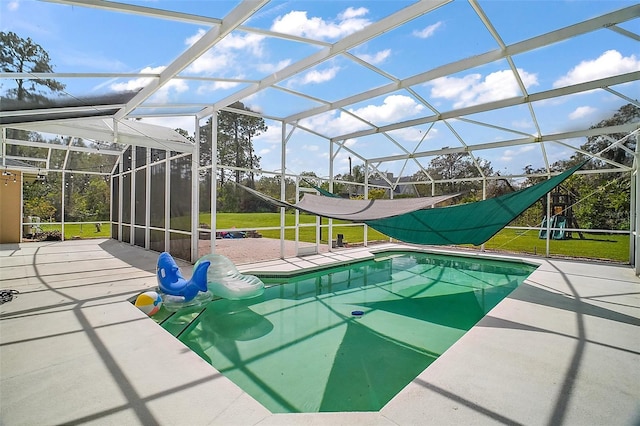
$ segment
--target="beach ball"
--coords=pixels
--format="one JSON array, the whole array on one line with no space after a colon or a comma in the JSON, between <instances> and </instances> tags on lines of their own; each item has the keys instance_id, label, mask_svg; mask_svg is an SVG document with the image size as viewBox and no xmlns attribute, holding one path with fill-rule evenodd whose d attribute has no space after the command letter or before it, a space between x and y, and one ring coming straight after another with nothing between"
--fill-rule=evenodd
<instances>
[{"instance_id":1,"label":"beach ball","mask_svg":"<svg viewBox=\"0 0 640 426\"><path fill-rule=\"evenodd\" d=\"M148 291L139 295L136 299L134 305L144 312L149 316L153 315L159 311L162 305L162 301L161 297L157 292L153 291Z\"/></svg>"}]
</instances>

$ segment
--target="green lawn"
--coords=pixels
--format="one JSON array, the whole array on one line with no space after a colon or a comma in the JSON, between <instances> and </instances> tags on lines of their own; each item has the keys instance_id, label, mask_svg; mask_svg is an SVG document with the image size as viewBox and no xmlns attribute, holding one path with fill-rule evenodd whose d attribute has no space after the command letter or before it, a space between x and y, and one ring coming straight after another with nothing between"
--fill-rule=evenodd
<instances>
[{"instance_id":1,"label":"green lawn","mask_svg":"<svg viewBox=\"0 0 640 426\"><path fill-rule=\"evenodd\" d=\"M581 240L576 232L573 239L550 241L550 251L553 256L562 256L609 260L626 263L629 261L629 235L583 234L585 238ZM546 240L538 238L538 230L527 231L510 229L503 229L485 244L486 250L543 255L546 249ZM251 230L280 226L280 213L218 213L216 225L218 229L228 229ZM107 238L111 236L109 222L103 222L100 232L96 232L96 227L92 224L65 224L65 239L80 238ZM333 219L332 240L335 240L338 233L343 234L345 243L362 243L364 239L363 226L338 226L351 223ZM300 241L315 242L315 226L300 228L299 235ZM388 242L389 238L369 227L368 234L368 241L384 240ZM258 230L266 238L279 238L281 231L277 230ZM315 216L300 214L300 224L315 224ZM285 226L295 225L295 215L285 214ZM60 225L41 224L42 231L61 229ZM200 223L210 223L210 214L200 214ZM294 240L294 229L285 231L285 239ZM321 242L326 243L327 228L323 228ZM322 219L322 225L328 225L328 219Z\"/></svg>"},{"instance_id":2,"label":"green lawn","mask_svg":"<svg viewBox=\"0 0 640 426\"><path fill-rule=\"evenodd\" d=\"M245 213L241 214L233 213L217 213L216 227L219 229L229 229L233 228L250 230L258 228L276 227L280 226L280 213ZM362 226L338 226L341 225L349 225L351 222L333 219L332 239L335 240L338 234L344 234L344 241L351 243L360 243L364 241L364 234ZM307 242L315 242L315 226L301 227L299 231L299 240ZM389 240L389 238L378 232L369 228L368 233L368 240ZM299 220L301 224L309 224L314 225L317 217L304 214L299 214ZM266 238L280 238L280 229L276 230L260 230L259 232ZM295 214L285 214L285 226L295 226ZM285 231L285 239L294 240L295 231L291 229ZM204 214L199 217L202 223L209 223L210 219L210 214ZM321 241L326 243L327 239L326 233L328 228L323 228ZM328 219L322 219L322 225L328 225Z\"/></svg>"},{"instance_id":3,"label":"green lawn","mask_svg":"<svg viewBox=\"0 0 640 426\"><path fill-rule=\"evenodd\" d=\"M550 254L557 256L562 256L612 260L618 262L629 262L629 235L583 234L584 239L580 239L576 232L573 239L555 240L550 240ZM546 248L546 240L539 238L537 229L528 231L509 229L503 229L485 244L485 249L509 252L544 255ZM280 217L278 213L239 214L230 213L219 213L217 217L217 227L221 229L233 228L244 229L279 226ZM332 239L336 239L336 233L344 234L344 240L353 243L359 243L364 241L362 227L336 227L336 225L350 223L345 221L334 220L333 235ZM300 241L315 242L315 227L300 228ZM369 227L368 236L369 241L380 240L389 240L389 238ZM259 232L265 237L272 238L279 238L279 230ZM300 215L300 223L315 223L315 216ZM293 227L295 218L293 214L287 214L285 224ZM285 239L294 239L294 230L287 230ZM207 223L210 219L210 215L201 215L201 221ZM327 219L323 219L323 224L328 224ZM323 239L326 243L326 235Z\"/></svg>"},{"instance_id":4,"label":"green lawn","mask_svg":"<svg viewBox=\"0 0 640 426\"><path fill-rule=\"evenodd\" d=\"M110 222L101 222L101 229L99 233L97 230L95 224L87 224L65 223L65 239L69 239L80 238L84 239L93 238L110 238L111 235ZM43 232L52 231L61 231L61 224L51 224L41 223L40 227Z\"/></svg>"},{"instance_id":5,"label":"green lawn","mask_svg":"<svg viewBox=\"0 0 640 426\"><path fill-rule=\"evenodd\" d=\"M625 263L629 261L629 236L617 234L612 235L583 233L584 239L580 239L578 233L573 233L573 239L550 240L550 252L552 256L562 256L609 260ZM486 250L495 250L522 253L544 255L546 248L546 240L538 238L538 230L531 230L527 231L510 229L503 229L485 244Z\"/></svg>"}]
</instances>

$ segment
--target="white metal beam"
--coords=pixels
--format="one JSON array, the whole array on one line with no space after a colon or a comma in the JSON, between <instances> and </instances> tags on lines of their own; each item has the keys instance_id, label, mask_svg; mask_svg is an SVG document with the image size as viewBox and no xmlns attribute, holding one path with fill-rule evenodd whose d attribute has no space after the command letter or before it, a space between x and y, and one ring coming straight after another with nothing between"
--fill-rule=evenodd
<instances>
[{"instance_id":1,"label":"white metal beam","mask_svg":"<svg viewBox=\"0 0 640 426\"><path fill-rule=\"evenodd\" d=\"M640 101L637 99L631 98L609 87L604 87L603 89L611 93L640 108Z\"/></svg>"},{"instance_id":2,"label":"white metal beam","mask_svg":"<svg viewBox=\"0 0 640 426\"><path fill-rule=\"evenodd\" d=\"M98 72L88 72L84 73L74 72L53 72L49 73L37 72L0 72L0 78L5 79L34 79L43 80L54 79L91 78L160 78L160 73L120 73Z\"/></svg>"},{"instance_id":3,"label":"white metal beam","mask_svg":"<svg viewBox=\"0 0 640 426\"><path fill-rule=\"evenodd\" d=\"M191 158L190 176L191 180L191 233L190 238L191 254L190 259L193 264L199 257L198 249L199 243L199 208L200 204L199 199L199 188L200 182L199 178L200 150L200 143L196 143ZM194 117L195 139L196 141L200 141L200 127L199 120Z\"/></svg>"},{"instance_id":4,"label":"white metal beam","mask_svg":"<svg viewBox=\"0 0 640 426\"><path fill-rule=\"evenodd\" d=\"M565 147L573 150L586 156L594 158L606 163L612 166L622 169L630 170L627 166L618 163L608 159L596 153L596 154L589 152L558 140L552 140L553 143L561 145Z\"/></svg>"},{"instance_id":5,"label":"white metal beam","mask_svg":"<svg viewBox=\"0 0 640 426\"><path fill-rule=\"evenodd\" d=\"M128 13L155 18L159 18L188 23L216 25L222 24L220 19L206 17L201 15L196 15L160 9L121 3L111 1L95 0L42 0L48 2L86 8L88 7L107 11Z\"/></svg>"},{"instance_id":6,"label":"white metal beam","mask_svg":"<svg viewBox=\"0 0 640 426\"><path fill-rule=\"evenodd\" d=\"M592 128L583 130L545 135L539 137L531 136L526 138L506 140L497 142L492 142L452 148L446 148L435 150L425 151L411 154L410 158L418 158L468 152L491 149L517 146L541 142L556 142L559 140L593 136L615 133L628 133L638 128L640 124L636 123L627 123L627 124L598 128ZM395 155L375 158L369 158L369 161L374 162L378 161L383 162L404 160L408 157L405 155Z\"/></svg>"},{"instance_id":7,"label":"white metal beam","mask_svg":"<svg viewBox=\"0 0 640 426\"><path fill-rule=\"evenodd\" d=\"M371 130L363 130L332 137L332 140L339 140L360 137L437 121L456 118L463 116L539 101L550 99L561 96L584 92L608 86L630 82L640 79L640 72L636 71L620 75L582 83L570 86L545 91L532 94L526 97L516 97L485 103L441 113L440 114L399 122L389 125L384 126Z\"/></svg>"},{"instance_id":8,"label":"white metal beam","mask_svg":"<svg viewBox=\"0 0 640 426\"><path fill-rule=\"evenodd\" d=\"M161 78L161 73L110 73L106 72L98 73L94 72L90 73L68 73L62 72L40 73L18 72L0 72L0 79L34 79L43 80L100 78L104 79L127 78L136 79L140 78L157 79ZM230 78L190 75L177 75L174 80L213 82L248 84L257 83L258 80L239 78ZM145 104L144 107L175 107L182 104ZM195 103L184 104L184 105L205 107L209 104ZM106 108L102 104L93 108ZM77 109L83 107L73 107Z\"/></svg>"},{"instance_id":9,"label":"white metal beam","mask_svg":"<svg viewBox=\"0 0 640 426\"><path fill-rule=\"evenodd\" d=\"M392 92L404 87L408 87L493 62L508 56L511 56L533 50L583 34L636 18L640 15L640 5L636 5L603 15L586 21L507 46L503 49L498 49L458 61L450 63L416 75L403 80L399 83L392 83L331 103L331 107L321 106L286 117L285 121L295 121L322 113L337 108L343 107Z\"/></svg>"},{"instance_id":10,"label":"white metal beam","mask_svg":"<svg viewBox=\"0 0 640 426\"><path fill-rule=\"evenodd\" d=\"M47 116L59 114L71 114L94 113L104 111L115 110L124 107L124 104L114 104L110 105L98 105L75 107L51 108L16 110L14 111L0 110L0 116L6 124L1 124L7 127L11 125L10 120L11 117L16 117L35 116L42 117L43 120L46 120ZM21 124L24 123L17 121Z\"/></svg>"},{"instance_id":11,"label":"white metal beam","mask_svg":"<svg viewBox=\"0 0 640 426\"><path fill-rule=\"evenodd\" d=\"M334 44L319 51L266 77L257 84L250 86L215 103L213 107L204 109L198 116L205 116L210 114L212 109L225 107L243 99L265 88L269 87L298 73L319 64L324 61L344 52L377 36L431 11L452 0L438 0L436 1L421 1L413 4L368 26L361 30L345 37Z\"/></svg>"},{"instance_id":12,"label":"white metal beam","mask_svg":"<svg viewBox=\"0 0 640 426\"><path fill-rule=\"evenodd\" d=\"M64 150L69 150L79 152L83 152L97 154L102 154L114 156L119 156L121 152L120 150L113 150L106 148L99 148L101 149L86 147L74 146L68 147L64 145L48 143L46 142L30 141L26 141L14 139L7 139L6 142L7 144L31 147L36 148Z\"/></svg>"},{"instance_id":13,"label":"white metal beam","mask_svg":"<svg viewBox=\"0 0 640 426\"><path fill-rule=\"evenodd\" d=\"M622 28L616 25L613 25L608 27L608 29L630 38L636 41L640 41L640 35L637 34Z\"/></svg>"},{"instance_id":14,"label":"white metal beam","mask_svg":"<svg viewBox=\"0 0 640 426\"><path fill-rule=\"evenodd\" d=\"M100 140L106 142L118 142L118 137L123 144L128 143L152 148L163 149L181 152L192 152L193 144L189 143L180 135L169 129L140 122L125 120L113 122L120 125L120 131L118 135L115 127L111 127L104 121L109 119L92 117L87 119L59 120L13 124L8 127L30 131L37 131L47 133L79 137L91 140ZM149 133L157 129L165 131L175 140L155 138Z\"/></svg>"},{"instance_id":15,"label":"white metal beam","mask_svg":"<svg viewBox=\"0 0 640 426\"><path fill-rule=\"evenodd\" d=\"M212 26L221 24L223 20L206 16L166 10L166 9L153 8L101 0L43 0L43 1L81 7L86 7L115 12L126 13L150 17L194 24ZM237 29L247 32L266 36L322 46L328 46L330 43L319 40L262 29L239 25Z\"/></svg>"},{"instance_id":16,"label":"white metal beam","mask_svg":"<svg viewBox=\"0 0 640 426\"><path fill-rule=\"evenodd\" d=\"M152 82L135 95L122 109L115 114L115 119L122 119L132 110L152 95L175 76L221 40L245 21L256 11L270 0L244 0L225 17L220 25L217 25L206 33L197 41L186 50L160 73L160 78Z\"/></svg>"},{"instance_id":17,"label":"white metal beam","mask_svg":"<svg viewBox=\"0 0 640 426\"><path fill-rule=\"evenodd\" d=\"M638 236L638 227L640 223L637 219L638 203L637 201L638 197L638 171L634 170L631 175L630 184L630 216L629 231L630 235L629 248L629 264L634 267L636 275L640 275L640 254L639 256L640 239Z\"/></svg>"}]
</instances>

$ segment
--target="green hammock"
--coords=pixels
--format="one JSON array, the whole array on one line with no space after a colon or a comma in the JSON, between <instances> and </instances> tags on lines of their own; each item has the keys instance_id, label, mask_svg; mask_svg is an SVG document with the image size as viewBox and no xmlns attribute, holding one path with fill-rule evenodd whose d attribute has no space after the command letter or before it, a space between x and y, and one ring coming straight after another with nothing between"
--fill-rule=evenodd
<instances>
[{"instance_id":1,"label":"green hammock","mask_svg":"<svg viewBox=\"0 0 640 426\"><path fill-rule=\"evenodd\" d=\"M353 200L337 198L333 194L322 191L327 196L318 196L307 193L298 204L291 204L268 196L250 188L239 185L251 193L276 206L295 209L327 218L340 219L363 223L388 236L404 242L426 245L483 244L543 196L561 183L586 163L586 161L558 175L528 188L497 197L481 201L438 208L435 205L460 194L451 194L435 197L424 197L412 199L384 200Z\"/></svg>"},{"instance_id":2,"label":"green hammock","mask_svg":"<svg viewBox=\"0 0 640 426\"><path fill-rule=\"evenodd\" d=\"M388 236L404 242L426 245L470 244L481 245L503 228L543 196L565 180L577 170L584 165L585 161L559 175L531 187L508 194L482 201L433 209L419 210L392 217L370 220L364 222L374 229Z\"/></svg>"}]
</instances>

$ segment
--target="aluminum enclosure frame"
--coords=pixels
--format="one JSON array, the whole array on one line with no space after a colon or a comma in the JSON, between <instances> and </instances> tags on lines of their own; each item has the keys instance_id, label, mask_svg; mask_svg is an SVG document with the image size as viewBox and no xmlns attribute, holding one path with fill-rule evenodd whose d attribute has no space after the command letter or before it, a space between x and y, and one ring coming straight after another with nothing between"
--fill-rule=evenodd
<instances>
[{"instance_id":1,"label":"aluminum enclosure frame","mask_svg":"<svg viewBox=\"0 0 640 426\"><path fill-rule=\"evenodd\" d=\"M282 128L280 177L287 176L286 145L292 135L303 132L326 140L330 163L328 167L333 173L336 154L343 151L366 164L366 175L377 172L383 174L385 163L399 161L424 169L424 160L440 155L454 153L467 153L475 160L480 151L532 145L541 149L548 176L551 172L545 144L558 145L581 152L566 141L574 138L619 133L636 133L640 125L635 123L599 129L588 128L564 132L544 133L535 112L535 103L598 90L640 107L640 102L619 90L622 85L636 83L640 78L640 71L634 71L554 89L532 92L525 88L522 77L512 58L517 55L537 50L598 31L612 31L632 40L640 41L639 35L622 27L623 22L637 21L640 16L640 5L636 4L517 42L507 43L477 0L470 0L469 4L495 42L496 48L474 56L458 60L403 78L394 77L375 64L353 55L352 49L404 24L448 5L450 1L416 1L369 25L332 43L250 26L246 23L268 4L269 0L247 0L239 2L226 16L219 18L114 2L62 0L50 2L81 8L96 8L108 13L127 14L172 21L195 23L209 28L197 42L188 47L159 73L43 73L37 74L0 72L0 79L31 78L55 79L126 78L149 77L149 83L126 104L115 106L119 109L111 118L111 130L83 126L89 119L54 121L44 120L18 124L6 124L1 127L61 134L91 140L123 143L124 147L136 146L180 152L198 157L199 147L168 135L154 137L150 128L129 119L172 116L172 110L179 107L185 109L183 115L193 117L197 129L200 122L222 110L233 111L231 104L270 90L286 93L321 105L286 115L274 114L268 111L251 114L279 122ZM236 31L267 36L309 45L319 50L278 71L256 80L239 78L233 79L189 75L185 70L210 49ZM523 95L450 110L441 110L414 90L418 85L495 62L505 60L519 84ZM388 80L387 84L336 100L320 99L286 86L283 81L337 57L345 57ZM443 149L407 149L393 138L393 131L433 123L449 124L452 120L466 121L485 128L506 131L515 136L511 139L471 141L459 136L457 141L459 145ZM409 94L422 103L428 113L419 118L379 126L354 113L352 106L399 91ZM245 86L230 95L215 99L208 103L152 104L147 101L163 87L175 79L237 83ZM471 115L496 111L516 106L526 106L537 130L533 135L512 128L506 129L494 123L475 121ZM350 114L364 124L367 129L337 134L326 134L305 125L305 120L329 112ZM346 144L349 139L383 135L401 154L366 156ZM61 148L30 141L9 140L2 137L2 166L9 157L5 153L6 144L83 152L99 152L106 155L120 156L123 151L68 146ZM632 183L638 188L638 158L636 141L635 161L632 168L606 159L607 167L599 172L633 173ZM632 232L635 236L631 257L638 274L638 196L632 198ZM191 210L191 255L197 257L197 215ZM198 206L197 181L193 178L192 204ZM125 127L138 126L137 135L125 136ZM0 111L0 116L9 119L22 113ZM478 167L479 175L476 179L485 182L498 177L484 176ZM211 185L213 192L211 210L215 213L215 185ZM444 182L428 176L431 186ZM220 165L215 162L211 167L213 175ZM388 180L389 187L394 188L399 182ZM145 244L148 249L149 231L147 226ZM215 233L216 225L213 213L211 227ZM46 157L41 170L46 170L48 166ZM499 178L520 177L524 175L512 175Z\"/></svg>"}]
</instances>

